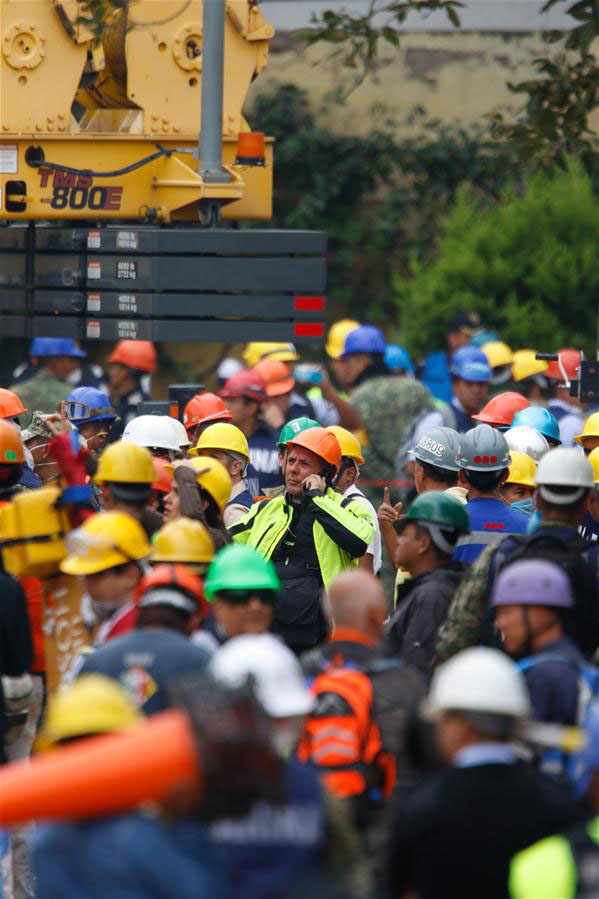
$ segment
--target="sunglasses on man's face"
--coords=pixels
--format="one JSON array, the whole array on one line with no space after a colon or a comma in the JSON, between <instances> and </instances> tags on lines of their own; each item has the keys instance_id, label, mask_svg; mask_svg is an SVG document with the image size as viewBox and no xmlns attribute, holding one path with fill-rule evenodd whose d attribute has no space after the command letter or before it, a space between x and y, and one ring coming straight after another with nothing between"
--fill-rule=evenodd
<instances>
[{"instance_id":1,"label":"sunglasses on man's face","mask_svg":"<svg viewBox=\"0 0 599 899\"><path fill-rule=\"evenodd\" d=\"M271 590L257 590L253 591L239 590L226 590L216 594L219 599L232 605L239 605L248 604L252 598L257 598L264 604L273 605L277 594Z\"/></svg>"}]
</instances>

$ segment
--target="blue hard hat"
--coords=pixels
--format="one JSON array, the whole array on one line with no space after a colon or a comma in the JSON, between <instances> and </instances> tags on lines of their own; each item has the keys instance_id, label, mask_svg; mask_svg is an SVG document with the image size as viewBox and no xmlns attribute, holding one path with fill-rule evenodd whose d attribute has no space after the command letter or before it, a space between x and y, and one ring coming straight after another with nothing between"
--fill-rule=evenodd
<instances>
[{"instance_id":1,"label":"blue hard hat","mask_svg":"<svg viewBox=\"0 0 599 899\"><path fill-rule=\"evenodd\" d=\"M401 346L393 344L388 344L384 354L384 363L393 371L405 370L413 374L414 368L408 352Z\"/></svg>"},{"instance_id":2,"label":"blue hard hat","mask_svg":"<svg viewBox=\"0 0 599 899\"><path fill-rule=\"evenodd\" d=\"M376 327L368 325L358 326L346 336L341 358L354 353L367 353L384 354L387 346L383 333Z\"/></svg>"},{"instance_id":3,"label":"blue hard hat","mask_svg":"<svg viewBox=\"0 0 599 899\"><path fill-rule=\"evenodd\" d=\"M486 343L499 340L501 338L496 333L488 330L485 330L477 334L472 337L469 345L472 347L481 347Z\"/></svg>"},{"instance_id":4,"label":"blue hard hat","mask_svg":"<svg viewBox=\"0 0 599 899\"><path fill-rule=\"evenodd\" d=\"M86 356L86 352L78 347L73 339L67 338L50 338L38 337L33 339L30 349L29 357L39 357L64 356L82 358Z\"/></svg>"},{"instance_id":5,"label":"blue hard hat","mask_svg":"<svg viewBox=\"0 0 599 899\"><path fill-rule=\"evenodd\" d=\"M532 405L517 412L513 419L512 426L524 425L532 428L540 433L549 440L556 442L560 445L561 442L558 422L554 416L547 408L537 405Z\"/></svg>"},{"instance_id":6,"label":"blue hard hat","mask_svg":"<svg viewBox=\"0 0 599 899\"><path fill-rule=\"evenodd\" d=\"M472 346L469 346L458 349L452 357L450 368L450 374L468 381L479 382L489 381L492 374L491 368L484 353L480 350Z\"/></svg>"},{"instance_id":7,"label":"blue hard hat","mask_svg":"<svg viewBox=\"0 0 599 899\"><path fill-rule=\"evenodd\" d=\"M112 422L116 420L117 416L107 395L96 388L90 387L79 387L72 390L65 401L64 407L67 418L76 425L81 425L96 421L103 421Z\"/></svg>"}]
</instances>

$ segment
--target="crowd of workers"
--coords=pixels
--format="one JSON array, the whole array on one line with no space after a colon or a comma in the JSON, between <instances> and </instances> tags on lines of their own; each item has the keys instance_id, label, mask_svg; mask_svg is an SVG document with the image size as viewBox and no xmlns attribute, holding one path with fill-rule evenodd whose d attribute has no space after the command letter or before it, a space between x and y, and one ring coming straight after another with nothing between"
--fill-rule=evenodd
<instances>
[{"instance_id":1,"label":"crowd of workers","mask_svg":"<svg viewBox=\"0 0 599 899\"><path fill-rule=\"evenodd\" d=\"M325 364L303 363L292 344L248 343L242 358L222 361L214 392L199 391L174 415L139 414L158 363L155 348L142 340L119 342L101 367L86 364L86 353L68 338L36 338L9 388L0 388L0 888L2 899L288 899L325 896L329 899L566 899L599 897L599 414L575 398L580 352L560 348L556 362L537 361L534 348L513 351L469 311L447 323L447 346L415 366L404 348L388 344L379 328L344 319L329 328ZM75 600L71 611L86 637L57 679L48 666L61 650L58 630L51 625L61 594ZM202 748L183 771L186 740Z\"/></svg>"}]
</instances>

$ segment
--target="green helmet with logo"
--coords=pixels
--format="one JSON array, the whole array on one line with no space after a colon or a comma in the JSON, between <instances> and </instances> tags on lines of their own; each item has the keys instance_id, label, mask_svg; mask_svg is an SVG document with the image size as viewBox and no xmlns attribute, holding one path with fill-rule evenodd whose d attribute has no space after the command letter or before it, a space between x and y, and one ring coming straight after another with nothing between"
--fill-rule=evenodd
<instances>
[{"instance_id":1,"label":"green helmet with logo","mask_svg":"<svg viewBox=\"0 0 599 899\"><path fill-rule=\"evenodd\" d=\"M208 600L212 601L215 595L223 591L260 591L269 590L275 592L280 591L280 582L274 566L270 561L265 559L255 550L247 546L236 544L230 544L219 551L210 564L204 583L205 594Z\"/></svg>"},{"instance_id":2,"label":"green helmet with logo","mask_svg":"<svg viewBox=\"0 0 599 899\"><path fill-rule=\"evenodd\" d=\"M303 416L291 420L284 425L280 433L277 443L277 448L282 452L286 447L288 441L291 440L303 431L311 428L320 426L318 422L305 416Z\"/></svg>"},{"instance_id":3,"label":"green helmet with logo","mask_svg":"<svg viewBox=\"0 0 599 899\"><path fill-rule=\"evenodd\" d=\"M456 456L460 441L460 435L456 430L444 426L434 428L421 436L418 442L411 452L418 461L440 468L455 472L459 471Z\"/></svg>"},{"instance_id":4,"label":"green helmet with logo","mask_svg":"<svg viewBox=\"0 0 599 899\"><path fill-rule=\"evenodd\" d=\"M457 499L440 491L429 491L418 496L411 505L406 515L395 523L399 532L411 521L427 528L436 547L448 555L452 554L458 537L469 532L469 518L465 506Z\"/></svg>"}]
</instances>

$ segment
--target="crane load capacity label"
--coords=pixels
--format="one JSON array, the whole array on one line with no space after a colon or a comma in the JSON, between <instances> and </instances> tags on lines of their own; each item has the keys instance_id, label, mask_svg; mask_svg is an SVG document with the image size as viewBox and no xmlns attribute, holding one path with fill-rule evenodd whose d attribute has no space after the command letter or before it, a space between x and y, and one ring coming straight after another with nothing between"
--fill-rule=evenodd
<instances>
[{"instance_id":1,"label":"crane load capacity label","mask_svg":"<svg viewBox=\"0 0 599 899\"><path fill-rule=\"evenodd\" d=\"M51 169L42 165L38 170L40 178L40 188L46 188L52 191L51 197L42 198L40 202L49 204L53 209L71 209L75 210L88 209L96 211L119 211L121 207L123 190L123 186L102 186L94 184L94 179L91 175L79 174Z\"/></svg>"}]
</instances>

